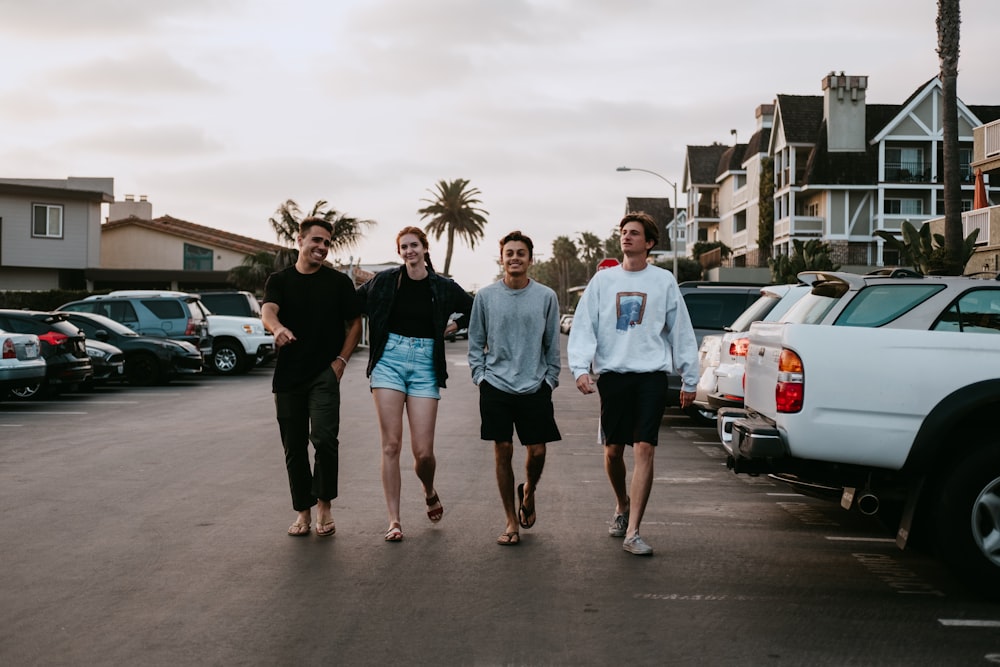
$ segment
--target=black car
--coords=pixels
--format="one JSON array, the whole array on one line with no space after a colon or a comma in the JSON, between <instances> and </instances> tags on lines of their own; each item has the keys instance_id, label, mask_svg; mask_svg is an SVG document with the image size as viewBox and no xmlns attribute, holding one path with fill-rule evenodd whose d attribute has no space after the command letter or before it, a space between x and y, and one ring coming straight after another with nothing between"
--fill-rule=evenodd
<instances>
[{"instance_id":1,"label":"black car","mask_svg":"<svg viewBox=\"0 0 1000 667\"><path fill-rule=\"evenodd\" d=\"M83 332L71 323L61 314L23 310L0 310L0 329L13 332L34 334L39 337L42 355L46 362L46 376L43 382L10 391L16 398L33 398L48 394L55 394L66 388L74 388L93 376L93 368L85 347L85 337Z\"/></svg>"},{"instance_id":2,"label":"black car","mask_svg":"<svg viewBox=\"0 0 1000 667\"><path fill-rule=\"evenodd\" d=\"M124 356L122 350L115 346L99 340L87 338L84 343L93 367L93 376L83 384L85 388L90 388L97 384L101 384L111 381L120 381L124 379Z\"/></svg>"},{"instance_id":3,"label":"black car","mask_svg":"<svg viewBox=\"0 0 1000 667\"><path fill-rule=\"evenodd\" d=\"M194 345L183 341L140 335L120 323L98 314L81 312L66 312L61 314L67 317L68 321L81 329L89 338L109 343L121 349L125 356L124 372L129 384L146 386L166 383L179 376L202 373L203 357Z\"/></svg>"}]
</instances>

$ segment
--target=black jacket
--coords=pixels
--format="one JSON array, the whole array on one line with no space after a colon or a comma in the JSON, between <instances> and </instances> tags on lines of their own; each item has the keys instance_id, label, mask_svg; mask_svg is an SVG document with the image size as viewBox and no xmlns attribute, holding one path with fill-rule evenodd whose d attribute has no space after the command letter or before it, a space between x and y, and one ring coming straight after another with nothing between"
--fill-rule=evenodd
<instances>
[{"instance_id":1,"label":"black jacket","mask_svg":"<svg viewBox=\"0 0 1000 667\"><path fill-rule=\"evenodd\" d=\"M370 356L366 374L370 376L385 348L389 336L388 323L400 280L400 272L406 269L401 266L380 272L357 289L363 312L368 318ZM432 315L435 332L433 358L439 387L445 387L448 375L444 351L444 331L454 312L462 315L455 320L460 329L467 326L474 299L455 282L428 269L432 299Z\"/></svg>"}]
</instances>

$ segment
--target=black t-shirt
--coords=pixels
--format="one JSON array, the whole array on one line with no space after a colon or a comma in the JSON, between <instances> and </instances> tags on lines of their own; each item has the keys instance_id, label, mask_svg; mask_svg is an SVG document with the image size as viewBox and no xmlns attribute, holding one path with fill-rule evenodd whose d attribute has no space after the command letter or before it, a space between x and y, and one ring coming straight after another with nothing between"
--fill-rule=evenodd
<instances>
[{"instance_id":1,"label":"black t-shirt","mask_svg":"<svg viewBox=\"0 0 1000 667\"><path fill-rule=\"evenodd\" d=\"M434 338L432 296L429 277L416 281L410 278L405 270L403 270L388 322L389 332L412 338Z\"/></svg>"},{"instance_id":2,"label":"black t-shirt","mask_svg":"<svg viewBox=\"0 0 1000 667\"><path fill-rule=\"evenodd\" d=\"M281 347L278 352L272 386L274 392L288 391L297 386L312 379L332 363L341 350L346 337L345 323L360 316L360 303L352 281L347 275L326 266L311 274L302 274L293 266L270 275L265 286L265 303L272 302L279 307L278 320L294 334L296 341Z\"/></svg>"}]
</instances>

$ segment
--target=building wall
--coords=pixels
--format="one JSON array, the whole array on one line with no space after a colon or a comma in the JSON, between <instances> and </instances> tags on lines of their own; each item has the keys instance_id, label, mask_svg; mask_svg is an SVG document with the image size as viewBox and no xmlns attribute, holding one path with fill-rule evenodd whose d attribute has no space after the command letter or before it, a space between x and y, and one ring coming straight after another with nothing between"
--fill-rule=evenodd
<instances>
[{"instance_id":1,"label":"building wall","mask_svg":"<svg viewBox=\"0 0 1000 667\"><path fill-rule=\"evenodd\" d=\"M0 196L0 265L7 267L57 268L81 269L99 266L100 240L99 232L94 232L91 228L99 228L100 204L83 201L64 201L54 198L35 198L15 197L9 196ZM59 238L41 238L32 236L32 204L63 205L63 236Z\"/></svg>"},{"instance_id":2,"label":"building wall","mask_svg":"<svg viewBox=\"0 0 1000 667\"><path fill-rule=\"evenodd\" d=\"M143 228L127 226L103 232L101 239L101 267L107 269L143 269L184 270L184 244L186 243L213 250L213 258L212 271L227 271L241 264L246 255L199 241L187 241L179 237Z\"/></svg>"},{"instance_id":3,"label":"building wall","mask_svg":"<svg viewBox=\"0 0 1000 667\"><path fill-rule=\"evenodd\" d=\"M38 291L59 289L59 271L55 269L34 269L5 267L0 267L0 291Z\"/></svg>"}]
</instances>

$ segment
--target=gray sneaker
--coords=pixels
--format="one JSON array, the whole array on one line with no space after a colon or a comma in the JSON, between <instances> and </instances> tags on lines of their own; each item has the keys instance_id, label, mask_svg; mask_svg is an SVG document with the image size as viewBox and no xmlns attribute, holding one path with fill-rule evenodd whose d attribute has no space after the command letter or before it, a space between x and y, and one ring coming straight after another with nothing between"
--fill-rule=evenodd
<instances>
[{"instance_id":1,"label":"gray sneaker","mask_svg":"<svg viewBox=\"0 0 1000 667\"><path fill-rule=\"evenodd\" d=\"M608 529L609 536L613 537L620 538L625 536L629 519L629 511L622 514L616 513L613 516Z\"/></svg>"},{"instance_id":2,"label":"gray sneaker","mask_svg":"<svg viewBox=\"0 0 1000 667\"><path fill-rule=\"evenodd\" d=\"M642 539L637 532L633 536L624 540L623 545L624 550L636 555L653 555L653 549L642 540Z\"/></svg>"}]
</instances>

